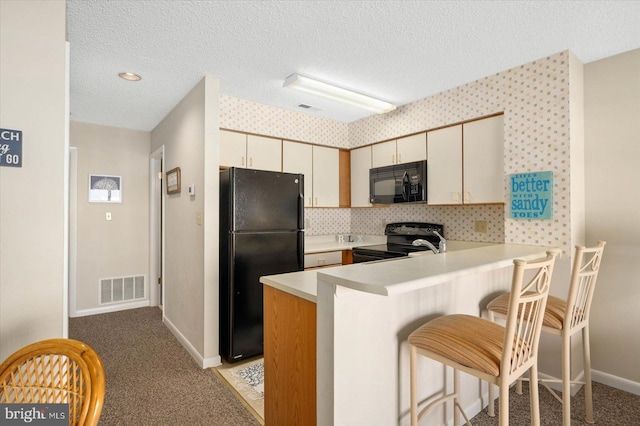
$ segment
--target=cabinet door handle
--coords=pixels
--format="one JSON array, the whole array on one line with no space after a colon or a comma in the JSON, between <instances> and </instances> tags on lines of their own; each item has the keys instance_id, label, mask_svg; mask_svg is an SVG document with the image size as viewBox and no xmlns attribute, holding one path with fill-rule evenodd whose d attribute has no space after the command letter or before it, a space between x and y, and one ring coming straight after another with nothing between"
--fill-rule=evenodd
<instances>
[{"instance_id":1,"label":"cabinet door handle","mask_svg":"<svg viewBox=\"0 0 640 426\"><path fill-rule=\"evenodd\" d=\"M466 203L470 202L470 192L468 191L464 191L464 202Z\"/></svg>"},{"instance_id":2,"label":"cabinet door handle","mask_svg":"<svg viewBox=\"0 0 640 426\"><path fill-rule=\"evenodd\" d=\"M309 205L312 206L313 205L312 198L311 196L309 199Z\"/></svg>"},{"instance_id":3,"label":"cabinet door handle","mask_svg":"<svg viewBox=\"0 0 640 426\"><path fill-rule=\"evenodd\" d=\"M241 166L243 166L244 168L245 164L245 158L243 155L241 158Z\"/></svg>"},{"instance_id":4,"label":"cabinet door handle","mask_svg":"<svg viewBox=\"0 0 640 426\"><path fill-rule=\"evenodd\" d=\"M395 155L393 154L392 154L391 158L392 156L391 163L394 164L395 164Z\"/></svg>"},{"instance_id":5,"label":"cabinet door handle","mask_svg":"<svg viewBox=\"0 0 640 426\"><path fill-rule=\"evenodd\" d=\"M315 197L315 204L313 205L317 206L318 204L318 197Z\"/></svg>"},{"instance_id":6,"label":"cabinet door handle","mask_svg":"<svg viewBox=\"0 0 640 426\"><path fill-rule=\"evenodd\" d=\"M399 165L401 162L401 153L399 153L397 154L398 160Z\"/></svg>"},{"instance_id":7,"label":"cabinet door handle","mask_svg":"<svg viewBox=\"0 0 640 426\"><path fill-rule=\"evenodd\" d=\"M253 167L253 159L254 158L250 157L250 163L249 167Z\"/></svg>"},{"instance_id":8,"label":"cabinet door handle","mask_svg":"<svg viewBox=\"0 0 640 426\"><path fill-rule=\"evenodd\" d=\"M455 192L453 193L454 197L453 195L454 201L456 203L460 203L460 194L459 192Z\"/></svg>"}]
</instances>

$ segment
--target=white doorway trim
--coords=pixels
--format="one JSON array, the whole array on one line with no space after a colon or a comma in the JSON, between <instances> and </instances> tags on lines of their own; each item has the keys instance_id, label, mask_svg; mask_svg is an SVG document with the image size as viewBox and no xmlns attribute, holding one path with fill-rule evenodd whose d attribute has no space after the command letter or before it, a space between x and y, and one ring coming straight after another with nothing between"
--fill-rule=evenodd
<instances>
[{"instance_id":1,"label":"white doorway trim","mask_svg":"<svg viewBox=\"0 0 640 426\"><path fill-rule=\"evenodd\" d=\"M69 317L77 317L77 222L77 189L78 185L77 172L77 163L78 149L75 147L69 147L69 196L68 203L69 207L68 224L68 235L69 241L68 246L69 250L68 265L68 299Z\"/></svg>"},{"instance_id":2,"label":"white doorway trim","mask_svg":"<svg viewBox=\"0 0 640 426\"><path fill-rule=\"evenodd\" d=\"M149 292L149 300L150 306L164 305L164 291L160 291L158 282L158 278L164 277L164 209L164 201L163 180L159 179L160 173L163 173L164 145L159 148L150 154L150 269ZM163 310L163 321L164 319L164 308Z\"/></svg>"}]
</instances>

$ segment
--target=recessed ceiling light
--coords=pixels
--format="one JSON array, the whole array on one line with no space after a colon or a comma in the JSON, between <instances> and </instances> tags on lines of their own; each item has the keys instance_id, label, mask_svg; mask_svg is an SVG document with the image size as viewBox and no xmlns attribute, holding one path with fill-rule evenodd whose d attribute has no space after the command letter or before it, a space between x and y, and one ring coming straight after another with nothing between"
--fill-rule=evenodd
<instances>
[{"instance_id":1,"label":"recessed ceiling light","mask_svg":"<svg viewBox=\"0 0 640 426\"><path fill-rule=\"evenodd\" d=\"M118 74L120 78L130 81L137 81L141 80L142 77L134 73L128 72L122 72Z\"/></svg>"}]
</instances>

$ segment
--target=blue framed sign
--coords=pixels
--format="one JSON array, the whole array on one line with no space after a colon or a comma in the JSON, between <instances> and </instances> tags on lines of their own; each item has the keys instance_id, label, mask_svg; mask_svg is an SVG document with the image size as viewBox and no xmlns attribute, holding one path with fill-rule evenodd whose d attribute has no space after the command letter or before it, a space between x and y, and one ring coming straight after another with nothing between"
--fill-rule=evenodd
<instances>
[{"instance_id":1,"label":"blue framed sign","mask_svg":"<svg viewBox=\"0 0 640 426\"><path fill-rule=\"evenodd\" d=\"M548 220L553 219L553 194L554 188L552 171L513 174L509 176L510 202L510 217L513 219L525 219Z\"/></svg>"},{"instance_id":2,"label":"blue framed sign","mask_svg":"<svg viewBox=\"0 0 640 426\"><path fill-rule=\"evenodd\" d=\"M22 167L22 131L9 129L0 128L0 166L11 167Z\"/></svg>"}]
</instances>

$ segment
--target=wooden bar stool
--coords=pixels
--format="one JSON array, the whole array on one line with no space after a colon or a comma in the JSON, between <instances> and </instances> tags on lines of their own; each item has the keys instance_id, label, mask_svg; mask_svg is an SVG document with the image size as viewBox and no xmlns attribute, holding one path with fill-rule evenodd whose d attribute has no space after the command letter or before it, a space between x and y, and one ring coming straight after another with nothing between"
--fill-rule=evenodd
<instances>
[{"instance_id":1,"label":"wooden bar stool","mask_svg":"<svg viewBox=\"0 0 640 426\"><path fill-rule=\"evenodd\" d=\"M62 338L55 338L32 343L13 353L0 366L0 403L27 403L34 404L67 403L69 407L69 426L97 426L102 409L105 392L105 381L104 368L98 355L90 346L77 340Z\"/></svg>"},{"instance_id":2,"label":"wooden bar stool","mask_svg":"<svg viewBox=\"0 0 640 426\"><path fill-rule=\"evenodd\" d=\"M562 337L562 380L537 380L550 391L553 396L563 404L563 426L569 426L571 422L570 403L570 387L572 383L585 384L585 421L594 424L593 414L590 349L589 336L589 319L590 309L604 247L607 242L599 241L595 247L587 248L580 246L576 246L568 295L567 299L563 300L553 296L549 296L543 323L542 331ZM571 381L570 359L571 355L571 336L582 330L584 367L584 381ZM495 318L506 318L507 308L510 298L509 294L504 294L495 299L488 304L489 318L492 322ZM562 383L562 399L548 386L549 382ZM522 393L521 379L518 383L518 393Z\"/></svg>"},{"instance_id":3,"label":"wooden bar stool","mask_svg":"<svg viewBox=\"0 0 640 426\"><path fill-rule=\"evenodd\" d=\"M514 269L509 302L516 309L509 309L505 327L488 320L468 315L449 315L440 317L426 323L413 332L408 339L410 346L411 426L417 426L419 419L438 404L454 399L454 425L459 426L461 412L469 426L471 425L459 402L459 370L500 387L500 426L508 425L509 416L508 399L509 385L529 369L533 378L537 378L537 356L540 333L555 259L558 253L549 251L544 260L529 262L514 259ZM417 401L417 358L419 354L454 368L454 393L444 395L429 404L419 413ZM537 391L531 391L531 421L533 425L540 425ZM534 276L524 285L524 273ZM491 410L493 403L492 398L489 402Z\"/></svg>"}]
</instances>

